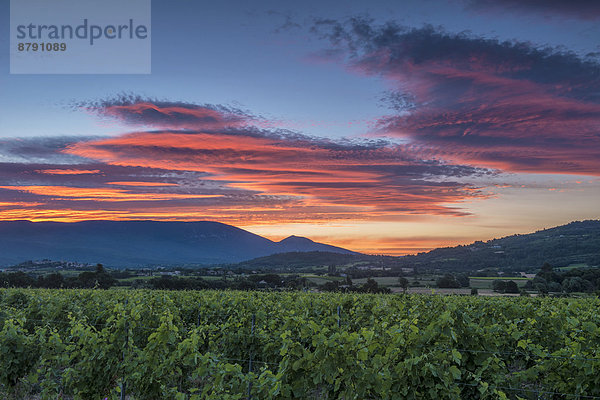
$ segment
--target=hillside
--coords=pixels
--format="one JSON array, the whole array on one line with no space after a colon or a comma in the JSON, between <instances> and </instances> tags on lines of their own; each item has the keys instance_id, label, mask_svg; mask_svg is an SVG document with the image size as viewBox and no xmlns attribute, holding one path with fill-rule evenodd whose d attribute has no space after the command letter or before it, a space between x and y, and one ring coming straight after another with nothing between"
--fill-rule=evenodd
<instances>
[{"instance_id":1,"label":"hillside","mask_svg":"<svg viewBox=\"0 0 600 400\"><path fill-rule=\"evenodd\" d=\"M600 220L588 220L572 222L568 224L527 234L519 234L491 240L486 242L478 241L468 245L445 248L440 248L424 253L400 258L402 266L429 269L468 270L473 270L492 267L510 270L524 270L530 268L539 268L545 261L555 266L564 266L575 263L584 263L590 265L600 265Z\"/></svg>"},{"instance_id":2,"label":"hillside","mask_svg":"<svg viewBox=\"0 0 600 400\"><path fill-rule=\"evenodd\" d=\"M350 254L355 253L342 248L314 242L306 238L292 237L276 242L236 227L216 222L97 221L91 221L72 223L13 221L0 222L0 266L12 265L29 260L62 260L87 263L100 263L115 267L155 265L234 263L272 254L293 251L327 251L335 253Z\"/></svg>"}]
</instances>

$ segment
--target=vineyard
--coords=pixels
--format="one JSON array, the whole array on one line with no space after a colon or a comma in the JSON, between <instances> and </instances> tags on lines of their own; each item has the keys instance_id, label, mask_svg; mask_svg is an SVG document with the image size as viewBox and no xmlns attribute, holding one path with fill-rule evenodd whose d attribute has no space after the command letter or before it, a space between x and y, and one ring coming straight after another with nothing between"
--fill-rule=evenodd
<instances>
[{"instance_id":1,"label":"vineyard","mask_svg":"<svg viewBox=\"0 0 600 400\"><path fill-rule=\"evenodd\" d=\"M241 292L218 291L174 292L165 291L0 289L0 397L20 399L327 399L600 399L600 299L446 297L442 296Z\"/></svg>"}]
</instances>

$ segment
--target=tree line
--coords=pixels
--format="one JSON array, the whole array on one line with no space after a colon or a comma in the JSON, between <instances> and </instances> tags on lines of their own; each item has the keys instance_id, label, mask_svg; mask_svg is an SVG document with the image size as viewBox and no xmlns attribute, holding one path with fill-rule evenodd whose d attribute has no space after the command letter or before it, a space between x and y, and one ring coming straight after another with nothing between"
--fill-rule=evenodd
<instances>
[{"instance_id":1,"label":"tree line","mask_svg":"<svg viewBox=\"0 0 600 400\"><path fill-rule=\"evenodd\" d=\"M28 288L26 287L37 288L94 288L107 289L117 284L117 280L103 268L102 264L97 264L95 271L85 271L73 277L65 277L60 273L56 272L46 275L34 276L21 272L0 273L0 287L8 288L13 287Z\"/></svg>"},{"instance_id":2,"label":"tree line","mask_svg":"<svg viewBox=\"0 0 600 400\"><path fill-rule=\"evenodd\" d=\"M554 269L549 263L545 263L537 274L533 280L527 282L524 289L533 289L539 291L540 293L559 292L571 293L576 292L583 292L588 293L600 291L600 268L577 268L563 271Z\"/></svg>"}]
</instances>

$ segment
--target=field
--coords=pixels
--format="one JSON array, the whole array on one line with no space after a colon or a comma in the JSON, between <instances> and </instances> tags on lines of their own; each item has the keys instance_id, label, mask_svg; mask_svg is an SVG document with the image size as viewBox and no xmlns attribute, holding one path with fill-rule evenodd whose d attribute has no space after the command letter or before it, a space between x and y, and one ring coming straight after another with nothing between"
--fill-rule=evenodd
<instances>
[{"instance_id":1,"label":"field","mask_svg":"<svg viewBox=\"0 0 600 400\"><path fill-rule=\"evenodd\" d=\"M393 276L389 277L375 277L371 279L373 279L381 286L385 287L389 287L398 286L399 285L397 276ZM355 284L364 284L367 282L367 278L362 278L360 279L354 279L353 282Z\"/></svg>"},{"instance_id":2,"label":"field","mask_svg":"<svg viewBox=\"0 0 600 400\"><path fill-rule=\"evenodd\" d=\"M583 263L577 263L575 264L571 264L565 267L559 267L559 269L564 271L579 268L587 268L591 267L587 264Z\"/></svg>"},{"instance_id":3,"label":"field","mask_svg":"<svg viewBox=\"0 0 600 400\"><path fill-rule=\"evenodd\" d=\"M217 291L71 290L0 289L0 397L20 399L118 399L124 390L128 399L433 399L569 399L600 398L600 300L596 298L518 298L463 296L380 295L286 292L277 293Z\"/></svg>"},{"instance_id":4,"label":"field","mask_svg":"<svg viewBox=\"0 0 600 400\"><path fill-rule=\"evenodd\" d=\"M499 279L507 281L512 281L516 282L518 287L523 287L527 282L530 278L510 277L505 278L491 277L470 277L470 287L480 289L492 289L493 281Z\"/></svg>"}]
</instances>

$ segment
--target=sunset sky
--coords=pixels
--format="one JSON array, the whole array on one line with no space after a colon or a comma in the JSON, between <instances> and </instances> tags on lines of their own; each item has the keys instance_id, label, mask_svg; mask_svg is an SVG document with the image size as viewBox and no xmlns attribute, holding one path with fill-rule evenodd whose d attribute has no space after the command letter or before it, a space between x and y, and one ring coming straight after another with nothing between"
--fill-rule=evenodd
<instances>
[{"instance_id":1,"label":"sunset sky","mask_svg":"<svg viewBox=\"0 0 600 400\"><path fill-rule=\"evenodd\" d=\"M227 1L211 3L184 0L152 1L152 73L148 75L9 75L8 2L1 2L0 70L0 220L65 221L97 220L143 220L220 221L277 240L293 234L367 253L399 255L541 229L574 221L600 218L600 2L547 0L303 1Z\"/></svg>"}]
</instances>

